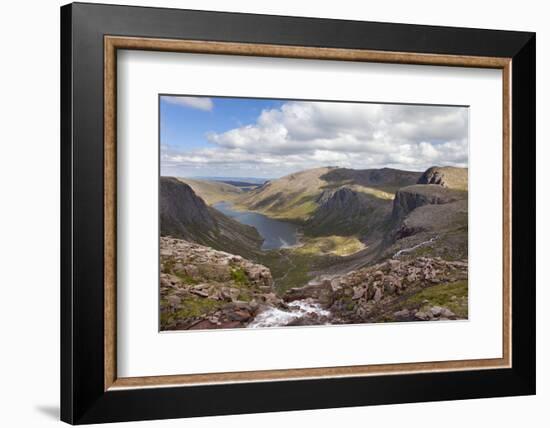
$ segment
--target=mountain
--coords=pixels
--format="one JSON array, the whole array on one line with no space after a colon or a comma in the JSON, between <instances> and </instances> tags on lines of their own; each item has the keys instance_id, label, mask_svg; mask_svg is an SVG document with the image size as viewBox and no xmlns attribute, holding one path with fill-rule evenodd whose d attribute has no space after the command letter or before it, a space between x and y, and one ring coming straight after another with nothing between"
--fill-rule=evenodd
<instances>
[{"instance_id":1,"label":"mountain","mask_svg":"<svg viewBox=\"0 0 550 428\"><path fill-rule=\"evenodd\" d=\"M298 221L304 221L317 207L315 201L322 191L322 187L327 183L320 177L328 172L331 168L325 167L323 168L311 169L288 175L281 178L269 181L244 195L237 203L250 210L258 211L272 217L288 219Z\"/></svg>"},{"instance_id":2,"label":"mountain","mask_svg":"<svg viewBox=\"0 0 550 428\"><path fill-rule=\"evenodd\" d=\"M286 219L302 223L307 221L316 211L329 193L322 194L326 191L333 192L344 186L357 193L368 194L379 199L389 201L393 200L393 194L398 188L416 183L421 176L419 172L402 171L388 168L359 170L331 167L323 167L294 173L268 182L254 190L244 194L241 198L237 200L237 204L247 209L258 211L272 217Z\"/></svg>"},{"instance_id":3,"label":"mountain","mask_svg":"<svg viewBox=\"0 0 550 428\"><path fill-rule=\"evenodd\" d=\"M209 206L220 202L231 202L242 196L243 192L242 186L237 186L226 182L203 179L179 178L176 179L190 186L196 194L200 196Z\"/></svg>"},{"instance_id":4,"label":"mountain","mask_svg":"<svg viewBox=\"0 0 550 428\"><path fill-rule=\"evenodd\" d=\"M255 254L260 247L263 241L255 228L239 223L206 204L202 198L196 195L191 186L173 177L160 177L160 199L159 203L161 236L170 236L209 246L213 248L245 256Z\"/></svg>"}]
</instances>

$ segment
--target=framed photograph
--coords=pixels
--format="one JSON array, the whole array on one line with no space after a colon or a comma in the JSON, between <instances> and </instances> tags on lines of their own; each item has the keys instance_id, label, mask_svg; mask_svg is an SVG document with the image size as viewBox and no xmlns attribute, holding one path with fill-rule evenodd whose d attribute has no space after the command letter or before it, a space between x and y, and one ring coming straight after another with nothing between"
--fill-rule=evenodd
<instances>
[{"instance_id":1,"label":"framed photograph","mask_svg":"<svg viewBox=\"0 0 550 428\"><path fill-rule=\"evenodd\" d=\"M535 394L535 37L534 33L75 3L61 8L61 153L62 159L61 420L75 424Z\"/></svg>"}]
</instances>

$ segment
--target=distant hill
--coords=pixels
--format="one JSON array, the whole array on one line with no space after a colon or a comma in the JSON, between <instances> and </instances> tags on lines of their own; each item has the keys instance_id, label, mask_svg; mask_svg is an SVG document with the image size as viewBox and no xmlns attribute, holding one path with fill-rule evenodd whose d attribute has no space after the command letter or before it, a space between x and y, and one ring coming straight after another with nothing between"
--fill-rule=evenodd
<instances>
[{"instance_id":1,"label":"distant hill","mask_svg":"<svg viewBox=\"0 0 550 428\"><path fill-rule=\"evenodd\" d=\"M278 179L268 181L261 186L247 193L238 200L238 204L243 206L248 209L258 211L275 218L283 218L298 221L304 221L318 207L315 201L322 192L322 189L326 182L320 178L331 169L327 167L323 168L311 169L288 175Z\"/></svg>"},{"instance_id":2,"label":"distant hill","mask_svg":"<svg viewBox=\"0 0 550 428\"><path fill-rule=\"evenodd\" d=\"M244 190L251 190L260 186L261 186L262 183L253 183L244 181L230 180L213 180L223 183L240 188Z\"/></svg>"},{"instance_id":3,"label":"distant hill","mask_svg":"<svg viewBox=\"0 0 550 428\"><path fill-rule=\"evenodd\" d=\"M301 222L307 221L320 206L320 202L323 192L334 192L343 186L355 192L367 194L379 199L389 201L393 198L393 193L401 187L415 184L421 176L421 172L402 171L388 168L360 170L332 167L324 167L297 172L268 182L260 187L242 195L236 202L248 209L258 211L270 216Z\"/></svg>"},{"instance_id":4,"label":"distant hill","mask_svg":"<svg viewBox=\"0 0 550 428\"><path fill-rule=\"evenodd\" d=\"M243 189L230 183L219 181L200 179L183 178L177 177L178 180L189 185L197 195L198 195L209 205L213 205L219 202L231 202L242 196Z\"/></svg>"},{"instance_id":5,"label":"distant hill","mask_svg":"<svg viewBox=\"0 0 550 428\"><path fill-rule=\"evenodd\" d=\"M224 215L206 204L202 198L196 195L192 188L187 184L173 177L160 177L160 224L161 236L169 236L187 240L214 248L240 255L247 256L255 253L260 248L263 241L255 228L242 224Z\"/></svg>"},{"instance_id":6,"label":"distant hill","mask_svg":"<svg viewBox=\"0 0 550 428\"><path fill-rule=\"evenodd\" d=\"M321 177L329 186L334 187L351 184L359 185L367 188L371 188L390 193L395 193L399 188L418 183L417 182L422 175L422 172L400 170L391 168L369 169L359 170L344 168L336 168L331 170Z\"/></svg>"}]
</instances>

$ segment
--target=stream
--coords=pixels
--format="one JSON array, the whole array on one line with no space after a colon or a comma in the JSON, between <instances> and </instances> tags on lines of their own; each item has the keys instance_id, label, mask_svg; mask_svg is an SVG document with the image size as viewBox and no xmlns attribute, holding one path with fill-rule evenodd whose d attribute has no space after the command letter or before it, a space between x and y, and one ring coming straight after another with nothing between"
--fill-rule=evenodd
<instances>
[{"instance_id":1,"label":"stream","mask_svg":"<svg viewBox=\"0 0 550 428\"><path fill-rule=\"evenodd\" d=\"M327 322L322 322L321 324L327 324L331 315L330 311L323 309L321 305L310 299L292 301L288 305L288 311L273 307L266 310L257 315L253 321L246 327L251 328L277 327L289 325L291 323L298 325L306 325L311 324L308 320L313 318L318 321L325 318ZM321 325L317 322L313 324Z\"/></svg>"}]
</instances>

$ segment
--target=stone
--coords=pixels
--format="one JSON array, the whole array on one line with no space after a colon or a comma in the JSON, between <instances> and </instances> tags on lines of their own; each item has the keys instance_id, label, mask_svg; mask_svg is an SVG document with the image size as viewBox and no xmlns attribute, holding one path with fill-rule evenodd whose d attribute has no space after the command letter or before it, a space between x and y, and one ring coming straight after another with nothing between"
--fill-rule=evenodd
<instances>
[{"instance_id":1,"label":"stone","mask_svg":"<svg viewBox=\"0 0 550 428\"><path fill-rule=\"evenodd\" d=\"M206 291L205 291L198 289L191 289L190 292L201 297L209 297L209 293Z\"/></svg>"},{"instance_id":2,"label":"stone","mask_svg":"<svg viewBox=\"0 0 550 428\"><path fill-rule=\"evenodd\" d=\"M192 325L187 329L192 330L211 329L218 327L217 326L217 325L206 319L205 320L199 321L199 322Z\"/></svg>"},{"instance_id":3,"label":"stone","mask_svg":"<svg viewBox=\"0 0 550 428\"><path fill-rule=\"evenodd\" d=\"M384 292L386 295L390 295L395 293L396 288L394 284L391 282L386 282L384 285Z\"/></svg>"},{"instance_id":4,"label":"stone","mask_svg":"<svg viewBox=\"0 0 550 428\"><path fill-rule=\"evenodd\" d=\"M441 315L443 310L444 309L438 306L433 306L435 307L430 308L430 310L433 316L437 317Z\"/></svg>"},{"instance_id":5,"label":"stone","mask_svg":"<svg viewBox=\"0 0 550 428\"><path fill-rule=\"evenodd\" d=\"M442 310L440 316L443 317L449 318L454 317L456 317L456 314L452 312L452 311L447 308L442 308Z\"/></svg>"},{"instance_id":6,"label":"stone","mask_svg":"<svg viewBox=\"0 0 550 428\"><path fill-rule=\"evenodd\" d=\"M382 290L380 288L376 287L375 292L373 298L373 299L375 302L379 302L382 299L383 295Z\"/></svg>"},{"instance_id":7,"label":"stone","mask_svg":"<svg viewBox=\"0 0 550 428\"><path fill-rule=\"evenodd\" d=\"M236 288L230 288L229 290L229 294L230 298L232 301L236 301L238 298L240 294L240 290Z\"/></svg>"},{"instance_id":8,"label":"stone","mask_svg":"<svg viewBox=\"0 0 550 428\"><path fill-rule=\"evenodd\" d=\"M264 302L270 305L275 306L279 305L283 301L274 293L267 293L260 296L261 297L262 297Z\"/></svg>"},{"instance_id":9,"label":"stone","mask_svg":"<svg viewBox=\"0 0 550 428\"><path fill-rule=\"evenodd\" d=\"M369 300L373 299L376 291L376 287L372 284L369 284L367 288L367 290L366 294L367 300Z\"/></svg>"},{"instance_id":10,"label":"stone","mask_svg":"<svg viewBox=\"0 0 550 428\"><path fill-rule=\"evenodd\" d=\"M379 270L375 272L374 273L373 275L375 279L379 279L383 278L384 274L382 271Z\"/></svg>"},{"instance_id":11,"label":"stone","mask_svg":"<svg viewBox=\"0 0 550 428\"><path fill-rule=\"evenodd\" d=\"M413 272L408 275L407 274L406 280L410 283L415 282L418 278L417 274Z\"/></svg>"},{"instance_id":12,"label":"stone","mask_svg":"<svg viewBox=\"0 0 550 428\"><path fill-rule=\"evenodd\" d=\"M251 317L251 313L245 310L237 310L232 312L228 313L228 318L233 321L245 321L249 320Z\"/></svg>"},{"instance_id":13,"label":"stone","mask_svg":"<svg viewBox=\"0 0 550 428\"><path fill-rule=\"evenodd\" d=\"M427 312L419 311L415 313L415 318L419 320L426 321L427 321L430 319L430 315Z\"/></svg>"},{"instance_id":14,"label":"stone","mask_svg":"<svg viewBox=\"0 0 550 428\"><path fill-rule=\"evenodd\" d=\"M410 313L408 309L403 309L399 311L397 311L393 313L394 317L399 318L408 318L410 315Z\"/></svg>"},{"instance_id":15,"label":"stone","mask_svg":"<svg viewBox=\"0 0 550 428\"><path fill-rule=\"evenodd\" d=\"M353 300L355 300L359 299L364 296L365 292L365 289L362 287L355 287L354 289L354 293L352 297Z\"/></svg>"},{"instance_id":16,"label":"stone","mask_svg":"<svg viewBox=\"0 0 550 428\"><path fill-rule=\"evenodd\" d=\"M331 280L330 284L333 292L339 291L342 287L342 282L340 278L336 278L336 279Z\"/></svg>"}]
</instances>

